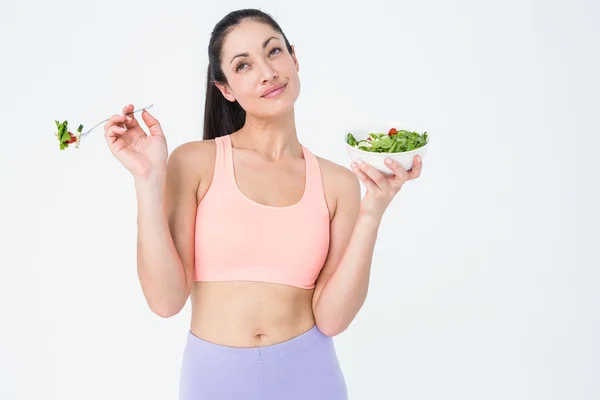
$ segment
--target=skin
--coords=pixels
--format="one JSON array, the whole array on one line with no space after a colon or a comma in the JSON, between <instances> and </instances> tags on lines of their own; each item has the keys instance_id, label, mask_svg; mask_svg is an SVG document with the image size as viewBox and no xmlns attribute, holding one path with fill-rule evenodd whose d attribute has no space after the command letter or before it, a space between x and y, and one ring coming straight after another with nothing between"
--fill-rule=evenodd
<instances>
[{"instance_id":1,"label":"skin","mask_svg":"<svg viewBox=\"0 0 600 400\"><path fill-rule=\"evenodd\" d=\"M419 177L423 162L415 157L413 169L406 171L398 164L389 164L394 174L385 176L367 164L351 165L351 170L318 156L330 219L331 238L329 252L314 289L304 289L278 284L258 282L194 282L192 278L194 251L194 225L196 209L210 185L214 169L216 149L214 140L196 141L180 145L168 156L165 137L159 122L145 110L141 117L151 133L146 135L136 119L122 114L113 116L105 126L105 136L111 152L134 176L138 205L138 273L143 292L152 311L165 318L178 314L190 297L192 309L191 332L197 336L211 342L234 347L250 347L276 344L304 333L316 324L323 333L333 336L343 332L357 315L367 295L372 256L381 220L386 209L405 182ZM230 32L224 43L222 66L228 82L215 84L228 101L237 101L248 112L245 124L239 131L231 133L236 183L243 194L256 202L272 206L286 206L296 203L301 198L304 188L304 160L295 125L294 104L300 93L299 65L295 52L288 53L282 36L267 25L246 20ZM268 87L286 82L286 90L276 98L260 97ZM360 198L360 181L368 188L365 197ZM132 112L134 105L127 105L122 113ZM248 56L232 60L233 56L246 52ZM263 42L272 37L267 46L263 49Z\"/></svg>"}]
</instances>

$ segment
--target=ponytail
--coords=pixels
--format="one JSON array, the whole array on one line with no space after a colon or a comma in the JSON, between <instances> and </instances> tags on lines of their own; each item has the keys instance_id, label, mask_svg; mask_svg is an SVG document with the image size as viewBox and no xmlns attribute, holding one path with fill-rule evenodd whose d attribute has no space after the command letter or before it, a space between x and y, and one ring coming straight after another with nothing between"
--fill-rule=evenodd
<instances>
[{"instance_id":1,"label":"ponytail","mask_svg":"<svg viewBox=\"0 0 600 400\"><path fill-rule=\"evenodd\" d=\"M245 122L246 112L237 101L231 102L225 98L215 84L215 80L210 63L207 72L207 84L205 105L204 118L204 125L203 140L213 139L219 137L232 133L242 128Z\"/></svg>"}]
</instances>

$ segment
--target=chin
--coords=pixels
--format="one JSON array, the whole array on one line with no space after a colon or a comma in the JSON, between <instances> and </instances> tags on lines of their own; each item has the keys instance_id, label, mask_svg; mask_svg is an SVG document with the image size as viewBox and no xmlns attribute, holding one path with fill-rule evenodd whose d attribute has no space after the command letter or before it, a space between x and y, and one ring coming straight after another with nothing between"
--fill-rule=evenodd
<instances>
[{"instance_id":1,"label":"chin","mask_svg":"<svg viewBox=\"0 0 600 400\"><path fill-rule=\"evenodd\" d=\"M264 107L264 106L257 110L253 114L263 118L276 118L288 114L294 110L294 102L288 101L283 102L278 102L277 104L269 105L268 107Z\"/></svg>"}]
</instances>

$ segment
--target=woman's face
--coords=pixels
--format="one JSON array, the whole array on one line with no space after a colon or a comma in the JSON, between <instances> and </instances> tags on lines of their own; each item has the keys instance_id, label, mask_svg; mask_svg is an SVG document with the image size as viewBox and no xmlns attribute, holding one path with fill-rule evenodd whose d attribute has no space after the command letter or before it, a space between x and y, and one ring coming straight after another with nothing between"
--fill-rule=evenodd
<instances>
[{"instance_id":1,"label":"woman's face","mask_svg":"<svg viewBox=\"0 0 600 400\"><path fill-rule=\"evenodd\" d=\"M228 85L216 84L226 99L233 102L237 100L246 113L254 116L269 118L288 112L292 108L300 93L299 65L294 54L288 52L283 36L266 24L248 20L235 27L227 36L223 45L221 67L228 81ZM284 91L273 97L267 97L263 96L266 90L280 84L286 85Z\"/></svg>"}]
</instances>

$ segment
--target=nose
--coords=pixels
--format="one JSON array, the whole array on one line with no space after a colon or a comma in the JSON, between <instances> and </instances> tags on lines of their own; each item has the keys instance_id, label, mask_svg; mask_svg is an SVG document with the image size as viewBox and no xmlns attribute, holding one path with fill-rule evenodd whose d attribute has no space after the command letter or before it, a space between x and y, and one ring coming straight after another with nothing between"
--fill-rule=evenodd
<instances>
[{"instance_id":1,"label":"nose","mask_svg":"<svg viewBox=\"0 0 600 400\"><path fill-rule=\"evenodd\" d=\"M263 65L262 72L262 82L264 83L277 78L278 74L268 63L264 63Z\"/></svg>"}]
</instances>

